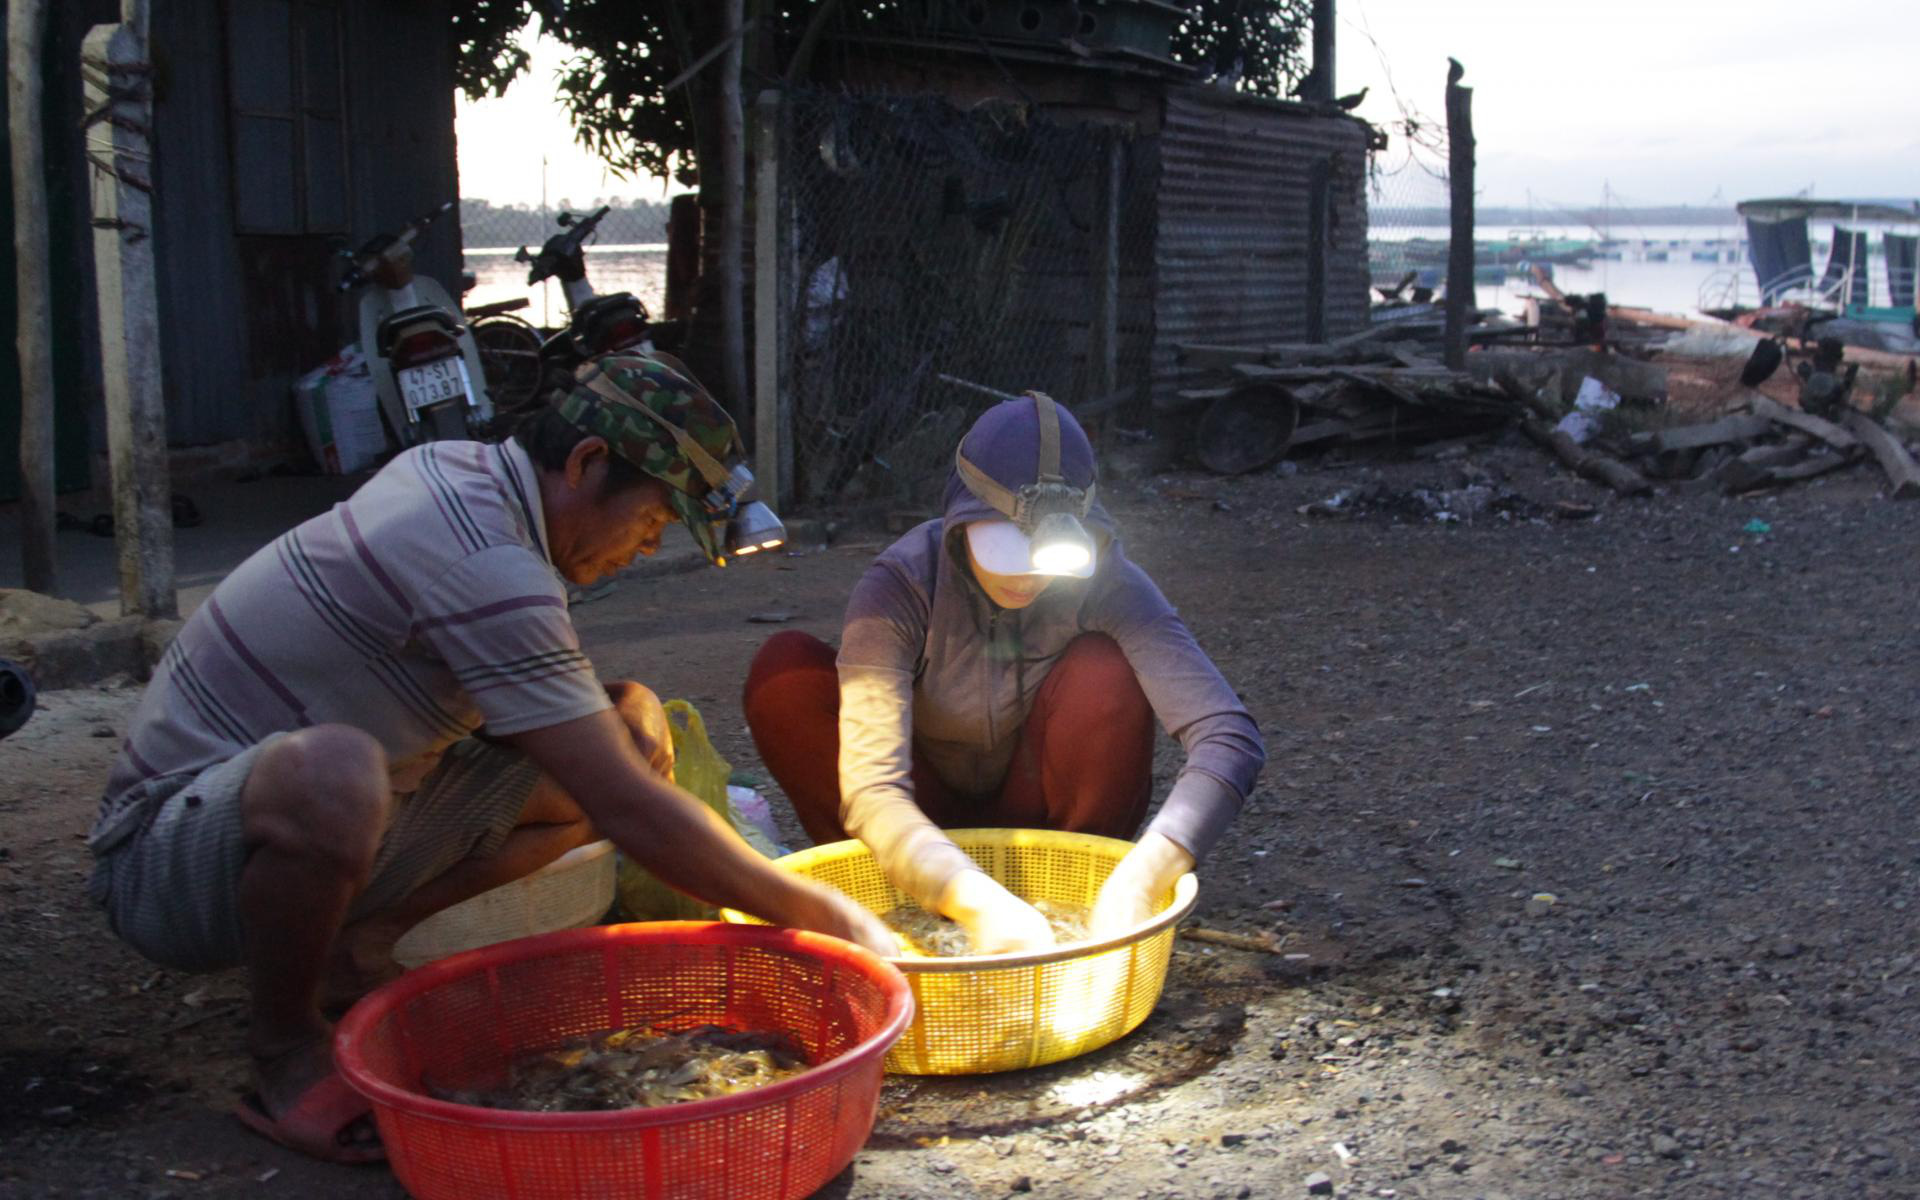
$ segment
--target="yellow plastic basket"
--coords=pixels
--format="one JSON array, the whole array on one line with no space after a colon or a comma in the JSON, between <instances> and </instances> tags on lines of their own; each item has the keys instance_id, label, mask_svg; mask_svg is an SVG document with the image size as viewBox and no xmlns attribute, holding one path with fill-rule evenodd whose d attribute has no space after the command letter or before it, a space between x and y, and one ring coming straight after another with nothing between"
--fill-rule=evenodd
<instances>
[{"instance_id":1,"label":"yellow plastic basket","mask_svg":"<svg viewBox=\"0 0 1920 1200\"><path fill-rule=\"evenodd\" d=\"M1192 909L1198 892L1195 877L1186 873L1161 900L1155 919L1119 937L1026 953L939 959L898 957L889 960L906 975L917 1005L913 1022L886 1057L887 1070L909 1074L970 1074L1027 1068L1067 1059L1104 1046L1136 1028L1150 1013L1161 994L1177 922ZM1091 905L1107 876L1133 845L1127 841L1092 835L1028 829L972 829L945 831L986 872L1021 898ZM777 860L782 866L843 891L874 913L884 913L910 899L887 881L865 844L851 840L806 849ZM724 920L760 924L756 917L723 909Z\"/></svg>"}]
</instances>

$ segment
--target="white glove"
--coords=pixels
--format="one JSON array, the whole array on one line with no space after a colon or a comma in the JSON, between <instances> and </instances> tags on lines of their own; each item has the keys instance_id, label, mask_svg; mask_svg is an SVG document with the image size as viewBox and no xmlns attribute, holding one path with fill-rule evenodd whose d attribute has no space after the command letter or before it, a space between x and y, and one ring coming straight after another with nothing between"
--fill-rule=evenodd
<instances>
[{"instance_id":1,"label":"white glove","mask_svg":"<svg viewBox=\"0 0 1920 1200\"><path fill-rule=\"evenodd\" d=\"M1194 865L1194 858L1188 851L1162 834L1148 832L1114 869L1100 891L1090 914L1089 929L1091 939L1099 940L1125 933L1145 923L1155 915L1157 902L1176 881Z\"/></svg>"},{"instance_id":2,"label":"white glove","mask_svg":"<svg viewBox=\"0 0 1920 1200\"><path fill-rule=\"evenodd\" d=\"M1054 945L1056 940L1049 922L1040 912L978 869L968 869L957 873L944 890L938 908L941 913L960 924L968 933L974 954L994 954L1046 949Z\"/></svg>"}]
</instances>

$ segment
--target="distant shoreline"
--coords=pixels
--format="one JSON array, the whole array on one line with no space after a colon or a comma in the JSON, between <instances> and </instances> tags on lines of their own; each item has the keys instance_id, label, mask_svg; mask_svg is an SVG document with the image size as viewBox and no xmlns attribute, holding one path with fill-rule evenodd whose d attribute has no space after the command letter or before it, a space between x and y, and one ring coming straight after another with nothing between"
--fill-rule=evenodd
<instances>
[{"instance_id":1,"label":"distant shoreline","mask_svg":"<svg viewBox=\"0 0 1920 1200\"><path fill-rule=\"evenodd\" d=\"M1500 226L1519 229L1537 226L1561 226L1587 224L1596 227L1646 225L1682 225L1725 226L1738 224L1741 219L1733 208L1706 208L1694 206L1551 208L1499 205L1476 205L1475 222L1478 227ZM1369 222L1402 225L1448 225L1450 211L1444 206L1395 207L1369 205Z\"/></svg>"}]
</instances>

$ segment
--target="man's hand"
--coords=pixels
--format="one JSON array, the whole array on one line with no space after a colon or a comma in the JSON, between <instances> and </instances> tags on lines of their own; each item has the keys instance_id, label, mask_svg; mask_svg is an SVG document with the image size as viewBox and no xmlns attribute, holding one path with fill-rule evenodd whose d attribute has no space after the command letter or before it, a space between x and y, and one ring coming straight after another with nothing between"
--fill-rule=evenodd
<instances>
[{"instance_id":1,"label":"man's hand","mask_svg":"<svg viewBox=\"0 0 1920 1200\"><path fill-rule=\"evenodd\" d=\"M632 681L615 681L604 686L616 713L627 728L641 757L660 775L671 779L675 760L671 728L659 698L648 688Z\"/></svg>"},{"instance_id":2,"label":"man's hand","mask_svg":"<svg viewBox=\"0 0 1920 1200\"><path fill-rule=\"evenodd\" d=\"M1193 856L1178 844L1158 833L1148 833L1118 864L1100 890L1090 915L1089 934L1095 940L1121 935L1145 923L1155 915L1157 901L1194 863Z\"/></svg>"},{"instance_id":3,"label":"man's hand","mask_svg":"<svg viewBox=\"0 0 1920 1200\"><path fill-rule=\"evenodd\" d=\"M630 724L613 711L602 710L568 722L506 736L577 802L597 829L634 861L671 886L714 905L740 909L779 925L807 928L847 939L886 956L898 955L898 944L883 924L849 898L773 864L749 847L723 818L642 762ZM641 697L623 694L630 706Z\"/></svg>"},{"instance_id":4,"label":"man's hand","mask_svg":"<svg viewBox=\"0 0 1920 1200\"><path fill-rule=\"evenodd\" d=\"M949 882L940 899L938 911L966 928L975 954L994 954L1046 949L1054 945L1056 940L1048 920L1033 907L1013 894L981 870L969 869L960 872Z\"/></svg>"},{"instance_id":5,"label":"man's hand","mask_svg":"<svg viewBox=\"0 0 1920 1200\"><path fill-rule=\"evenodd\" d=\"M843 893L829 887L808 884L785 923L838 937L857 944L881 957L892 958L902 954L898 938L878 917Z\"/></svg>"}]
</instances>

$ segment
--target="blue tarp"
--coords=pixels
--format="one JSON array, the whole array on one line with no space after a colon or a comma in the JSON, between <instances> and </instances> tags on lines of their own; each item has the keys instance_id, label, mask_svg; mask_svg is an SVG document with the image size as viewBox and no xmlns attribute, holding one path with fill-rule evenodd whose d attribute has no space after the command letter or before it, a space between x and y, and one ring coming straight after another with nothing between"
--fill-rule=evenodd
<instances>
[{"instance_id":1,"label":"blue tarp","mask_svg":"<svg viewBox=\"0 0 1920 1200\"><path fill-rule=\"evenodd\" d=\"M1805 218L1768 221L1750 216L1746 219L1750 257L1761 291L1761 304L1770 306L1786 291L1807 285L1812 277L1811 254Z\"/></svg>"},{"instance_id":2,"label":"blue tarp","mask_svg":"<svg viewBox=\"0 0 1920 1200\"><path fill-rule=\"evenodd\" d=\"M1824 295L1833 296L1842 303L1865 305L1869 302L1868 254L1868 237L1866 231L1849 229L1835 224L1831 252L1818 290ZM1846 295L1838 295L1844 290Z\"/></svg>"},{"instance_id":3,"label":"blue tarp","mask_svg":"<svg viewBox=\"0 0 1920 1200\"><path fill-rule=\"evenodd\" d=\"M1897 307L1914 306L1916 297L1916 260L1920 253L1920 235L1906 235L1887 233L1883 238L1886 255L1890 305Z\"/></svg>"}]
</instances>

